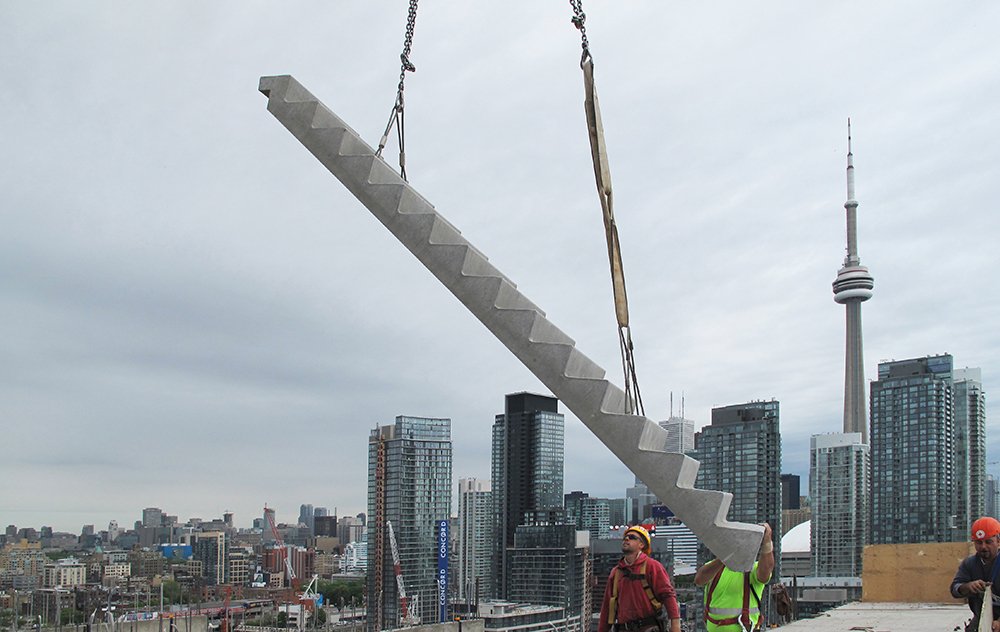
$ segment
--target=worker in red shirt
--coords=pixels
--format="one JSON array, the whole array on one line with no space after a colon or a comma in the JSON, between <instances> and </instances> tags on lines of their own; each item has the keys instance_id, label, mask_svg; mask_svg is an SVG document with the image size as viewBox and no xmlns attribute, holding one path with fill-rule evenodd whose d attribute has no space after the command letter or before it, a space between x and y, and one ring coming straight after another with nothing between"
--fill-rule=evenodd
<instances>
[{"instance_id":1,"label":"worker in red shirt","mask_svg":"<svg viewBox=\"0 0 1000 632\"><path fill-rule=\"evenodd\" d=\"M649 556L651 545L650 535L644 527L636 525L628 528L624 534L622 544L623 557L610 573L602 603L598 632L680 632L680 612L674 588L666 571L660 563Z\"/></svg>"}]
</instances>

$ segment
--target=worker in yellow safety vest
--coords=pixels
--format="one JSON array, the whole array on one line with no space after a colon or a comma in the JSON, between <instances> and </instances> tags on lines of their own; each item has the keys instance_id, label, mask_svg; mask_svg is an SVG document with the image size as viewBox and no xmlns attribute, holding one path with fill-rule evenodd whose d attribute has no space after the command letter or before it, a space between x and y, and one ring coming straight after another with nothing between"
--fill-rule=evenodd
<instances>
[{"instance_id":1,"label":"worker in yellow safety vest","mask_svg":"<svg viewBox=\"0 0 1000 632\"><path fill-rule=\"evenodd\" d=\"M698 569L694 581L696 585L705 587L705 621L708 632L735 632L759 629L761 621L760 607L764 586L770 579L775 564L771 528L768 523L764 523L764 533L758 558L750 571L741 573L727 568L719 559L713 559Z\"/></svg>"}]
</instances>

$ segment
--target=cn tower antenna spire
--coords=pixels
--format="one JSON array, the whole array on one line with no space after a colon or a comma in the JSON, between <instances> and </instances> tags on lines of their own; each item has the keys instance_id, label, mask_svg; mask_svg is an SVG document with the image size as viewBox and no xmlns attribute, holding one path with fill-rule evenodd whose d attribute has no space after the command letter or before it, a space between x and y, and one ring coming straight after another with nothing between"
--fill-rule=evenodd
<instances>
[{"instance_id":1,"label":"cn tower antenna spire","mask_svg":"<svg viewBox=\"0 0 1000 632\"><path fill-rule=\"evenodd\" d=\"M855 187L851 129L851 122L848 118L847 189L847 200L844 205L846 211L847 229L847 251L844 263L833 283L834 301L845 305L846 317L845 390L844 403L844 433L860 433L864 443L868 442L861 320L861 303L871 298L873 294L874 280L867 268L861 265L857 244L857 211L858 203L855 197Z\"/></svg>"}]
</instances>

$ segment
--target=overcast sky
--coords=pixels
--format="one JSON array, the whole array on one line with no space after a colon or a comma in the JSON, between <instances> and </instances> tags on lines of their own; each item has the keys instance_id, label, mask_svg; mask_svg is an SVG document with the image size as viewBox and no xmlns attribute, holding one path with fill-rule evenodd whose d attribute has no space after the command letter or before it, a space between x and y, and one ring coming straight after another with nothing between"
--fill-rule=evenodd
<instances>
[{"instance_id":1,"label":"overcast sky","mask_svg":"<svg viewBox=\"0 0 1000 632\"><path fill-rule=\"evenodd\" d=\"M365 511L368 432L402 414L452 418L455 478L490 478L490 428L507 392L545 390L270 114L257 88L260 75L292 74L375 146L394 100L407 4L366 0L259 2L0 2L0 324L0 523L78 531L82 523L131 525L149 505L186 519L235 512L238 526L248 526L266 503L291 522L304 502L349 514ZM873 299L863 306L866 374L874 378L878 361L951 352L957 367L981 367L987 393L989 458L1000 458L999 199L1000 5L927 2L585 2L610 156L640 381L648 415L658 421L681 409L700 427L710 422L711 407L775 398L780 401L784 470L807 477L809 436L842 429L844 308L832 301L831 284L845 257L846 120L853 119L861 259L877 280ZM424 2L420 5L406 86L406 144L409 181L621 386L617 341L601 218L587 143L578 35L568 1ZM621 498L634 478L575 417L567 412L565 489Z\"/></svg>"}]
</instances>

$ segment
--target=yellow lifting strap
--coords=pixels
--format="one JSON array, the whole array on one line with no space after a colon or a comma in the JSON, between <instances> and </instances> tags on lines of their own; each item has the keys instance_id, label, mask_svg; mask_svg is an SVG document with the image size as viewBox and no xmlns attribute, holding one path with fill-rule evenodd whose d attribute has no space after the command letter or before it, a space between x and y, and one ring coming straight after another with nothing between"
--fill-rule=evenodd
<instances>
[{"instance_id":1,"label":"yellow lifting strap","mask_svg":"<svg viewBox=\"0 0 1000 632\"><path fill-rule=\"evenodd\" d=\"M582 53L580 65L584 73L585 107L594 172L601 205L606 236L613 288L615 309L624 376L625 414L645 415L635 370L634 351L630 329L627 297L619 238L613 210L613 195L610 170L594 77L594 67L586 31L586 16L582 7L582 0L569 0L574 13L571 21L580 32Z\"/></svg>"},{"instance_id":2,"label":"yellow lifting strap","mask_svg":"<svg viewBox=\"0 0 1000 632\"><path fill-rule=\"evenodd\" d=\"M629 327L629 322L627 297L617 228L613 210L613 194L610 171L598 98L594 81L593 60L588 56L581 64L584 75L585 97L585 106L594 171L603 214L613 286L616 315L619 327Z\"/></svg>"},{"instance_id":3,"label":"yellow lifting strap","mask_svg":"<svg viewBox=\"0 0 1000 632\"><path fill-rule=\"evenodd\" d=\"M581 63L584 76L585 98L584 106L587 120L592 159L605 228L620 346L623 366L626 413L645 415L635 369L634 352L629 321L628 304L618 231L614 215L613 194L610 170L599 103L594 78L594 66L589 51L585 50Z\"/></svg>"}]
</instances>

